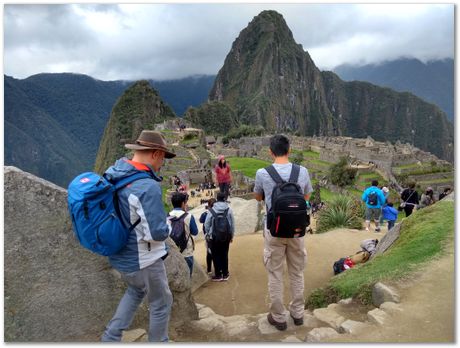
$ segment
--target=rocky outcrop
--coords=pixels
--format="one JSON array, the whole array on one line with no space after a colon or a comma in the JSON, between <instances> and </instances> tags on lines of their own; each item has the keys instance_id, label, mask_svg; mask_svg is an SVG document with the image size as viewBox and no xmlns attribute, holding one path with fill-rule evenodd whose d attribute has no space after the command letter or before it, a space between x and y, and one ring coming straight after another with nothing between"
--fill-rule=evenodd
<instances>
[{"instance_id":1,"label":"rocky outcrop","mask_svg":"<svg viewBox=\"0 0 460 348\"><path fill-rule=\"evenodd\" d=\"M106 324L111 318L125 289L125 285L119 274L110 267L106 258L93 254L80 246L73 233L67 209L67 192L58 186L13 167L4 167L4 207L5 211L4 240L5 342L59 342L98 341ZM174 298L173 310L171 317L171 327L179 326L184 321L194 320L199 316L192 298L189 271L182 257L173 247L166 261L169 282ZM143 304L135 317L132 327L148 328L147 308Z\"/></svg>"},{"instance_id":2,"label":"rocky outcrop","mask_svg":"<svg viewBox=\"0 0 460 348\"><path fill-rule=\"evenodd\" d=\"M400 296L396 291L396 290L380 282L378 282L373 286L372 293L372 301L375 306L378 307L385 302L392 302L399 303L400 301Z\"/></svg>"},{"instance_id":3,"label":"rocky outcrop","mask_svg":"<svg viewBox=\"0 0 460 348\"><path fill-rule=\"evenodd\" d=\"M255 199L247 200L235 197L230 197L229 200L230 201L229 205L233 212L235 224L235 235L249 234L261 230L261 222L263 218L263 213L260 208L260 204ZM198 222L201 215L205 210L205 204L204 204L189 211L194 217L197 222ZM200 233L193 239L200 240L204 238L202 231L201 233L202 228L200 228Z\"/></svg>"},{"instance_id":4,"label":"rocky outcrop","mask_svg":"<svg viewBox=\"0 0 460 348\"><path fill-rule=\"evenodd\" d=\"M382 254L393 245L394 242L399 238L401 229L403 222L399 223L397 223L393 228L384 235L377 245L375 252L372 254L370 259Z\"/></svg>"}]
</instances>

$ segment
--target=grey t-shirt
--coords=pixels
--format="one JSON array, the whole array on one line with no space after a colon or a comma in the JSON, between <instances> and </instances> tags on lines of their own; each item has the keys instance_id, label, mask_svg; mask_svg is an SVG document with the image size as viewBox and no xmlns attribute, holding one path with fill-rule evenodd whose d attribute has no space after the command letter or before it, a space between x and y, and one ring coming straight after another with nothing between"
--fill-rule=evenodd
<instances>
[{"instance_id":1,"label":"grey t-shirt","mask_svg":"<svg viewBox=\"0 0 460 348\"><path fill-rule=\"evenodd\" d=\"M271 208L271 198L272 192L276 184L265 169L266 168L260 168L256 173L254 192L260 194L265 193L265 202L267 207L267 211ZM311 183L309 176L308 171L304 166L300 166L300 170L299 174L298 183L302 190L305 195L313 191ZM292 163L285 164L273 164L276 170L283 180L288 181L291 173L292 167Z\"/></svg>"}]
</instances>

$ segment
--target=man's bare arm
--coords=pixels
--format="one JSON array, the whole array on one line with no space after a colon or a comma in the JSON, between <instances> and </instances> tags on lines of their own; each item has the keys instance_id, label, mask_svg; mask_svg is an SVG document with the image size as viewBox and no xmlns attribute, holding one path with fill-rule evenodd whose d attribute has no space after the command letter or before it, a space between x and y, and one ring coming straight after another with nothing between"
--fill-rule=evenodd
<instances>
[{"instance_id":1,"label":"man's bare arm","mask_svg":"<svg viewBox=\"0 0 460 348\"><path fill-rule=\"evenodd\" d=\"M257 201L262 201L264 198L262 193L258 193L254 192L254 196Z\"/></svg>"}]
</instances>

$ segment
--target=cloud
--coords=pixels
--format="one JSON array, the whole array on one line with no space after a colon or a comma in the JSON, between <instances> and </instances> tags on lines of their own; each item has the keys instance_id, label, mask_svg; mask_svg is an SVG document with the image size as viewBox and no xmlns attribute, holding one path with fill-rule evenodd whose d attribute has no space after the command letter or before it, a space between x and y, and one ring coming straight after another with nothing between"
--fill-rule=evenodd
<instances>
[{"instance_id":1,"label":"cloud","mask_svg":"<svg viewBox=\"0 0 460 348\"><path fill-rule=\"evenodd\" d=\"M266 9L275 9L283 15L296 40L309 52L316 65L322 69L331 69L337 65L345 63L359 64L372 63L404 56L425 60L437 58L454 57L454 5L414 4L389 4L383 5L353 4L234 4L117 4L19 5L5 5L4 18L4 72L20 79L39 72L72 72L83 73L103 80L152 78L159 79L178 78L195 74L216 74L223 64L225 58L237 36L257 14Z\"/></svg>"}]
</instances>

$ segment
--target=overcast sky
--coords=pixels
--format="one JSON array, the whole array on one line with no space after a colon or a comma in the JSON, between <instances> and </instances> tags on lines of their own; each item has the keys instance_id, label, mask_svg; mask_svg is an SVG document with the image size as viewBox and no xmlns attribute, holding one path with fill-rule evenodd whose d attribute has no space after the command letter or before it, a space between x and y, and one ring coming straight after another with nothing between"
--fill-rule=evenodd
<instances>
[{"instance_id":1,"label":"overcast sky","mask_svg":"<svg viewBox=\"0 0 460 348\"><path fill-rule=\"evenodd\" d=\"M373 63L405 57L414 57L423 61L454 57L454 4L303 4L168 4L120 5L110 4L18 5L4 5L4 73L17 78L23 78L42 72L72 72L86 74L101 80L132 80L144 78L170 79L199 74L217 74L234 40L255 16L263 10L272 9L282 14L291 30L296 42L301 44L321 70L330 70L341 63L361 64Z\"/></svg>"}]
</instances>

